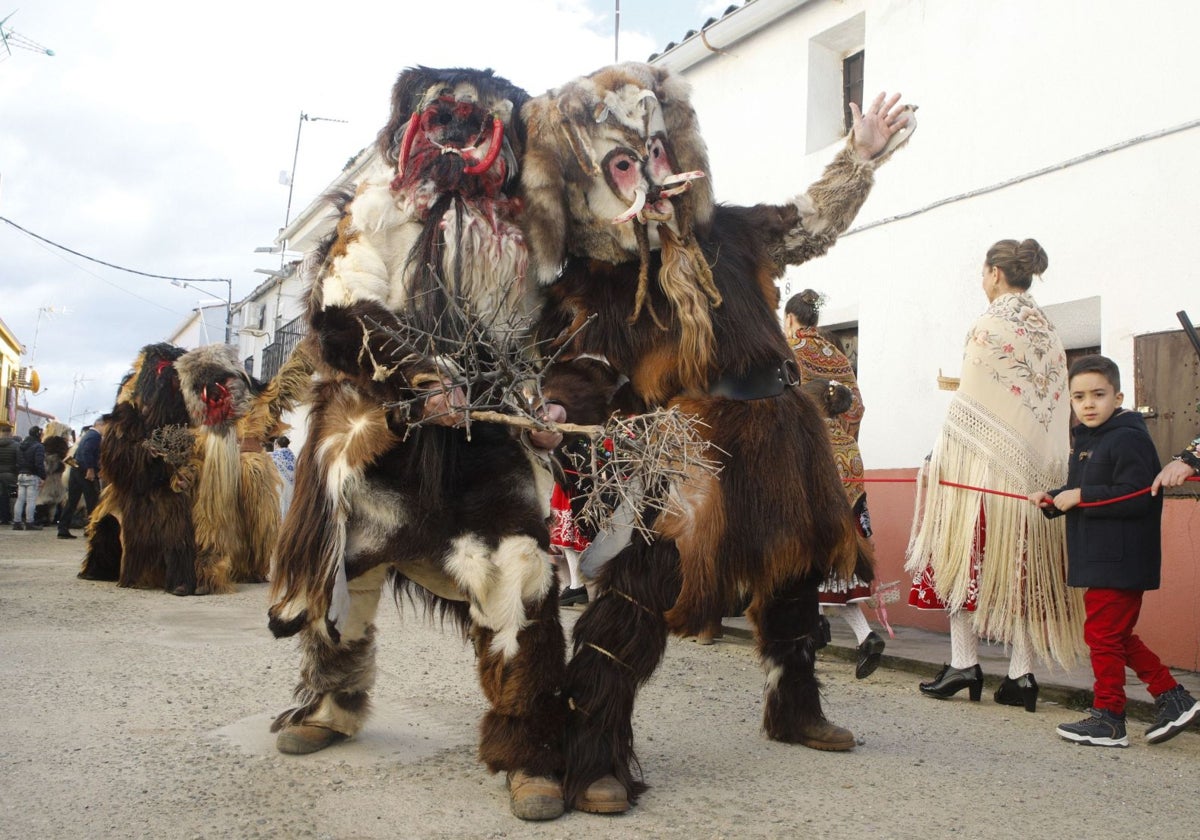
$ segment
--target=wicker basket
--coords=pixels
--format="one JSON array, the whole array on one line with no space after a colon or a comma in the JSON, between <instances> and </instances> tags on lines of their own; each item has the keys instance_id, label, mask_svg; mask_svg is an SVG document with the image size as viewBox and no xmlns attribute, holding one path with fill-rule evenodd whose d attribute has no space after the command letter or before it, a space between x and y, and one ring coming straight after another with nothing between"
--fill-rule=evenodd
<instances>
[{"instance_id":1,"label":"wicker basket","mask_svg":"<svg viewBox=\"0 0 1200 840\"><path fill-rule=\"evenodd\" d=\"M956 391L959 387L960 383L960 379L955 377L947 377L943 375L940 367L937 376L938 389L948 391Z\"/></svg>"}]
</instances>

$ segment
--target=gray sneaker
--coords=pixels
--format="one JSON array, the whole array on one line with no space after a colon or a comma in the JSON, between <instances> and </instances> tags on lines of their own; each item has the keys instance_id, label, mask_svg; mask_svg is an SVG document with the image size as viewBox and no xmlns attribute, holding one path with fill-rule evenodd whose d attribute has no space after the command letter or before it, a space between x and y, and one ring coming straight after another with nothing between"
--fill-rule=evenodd
<instances>
[{"instance_id":1,"label":"gray sneaker","mask_svg":"<svg viewBox=\"0 0 1200 840\"><path fill-rule=\"evenodd\" d=\"M1088 718L1075 723L1059 725L1055 731L1063 738L1080 744L1113 747L1128 747L1129 743L1126 732L1125 714L1117 715L1105 709L1092 708Z\"/></svg>"},{"instance_id":2,"label":"gray sneaker","mask_svg":"<svg viewBox=\"0 0 1200 840\"><path fill-rule=\"evenodd\" d=\"M1182 685L1177 685L1156 697L1157 716L1155 724L1146 731L1145 737L1149 744L1157 744L1169 740L1184 730L1200 713L1200 701L1196 701Z\"/></svg>"}]
</instances>

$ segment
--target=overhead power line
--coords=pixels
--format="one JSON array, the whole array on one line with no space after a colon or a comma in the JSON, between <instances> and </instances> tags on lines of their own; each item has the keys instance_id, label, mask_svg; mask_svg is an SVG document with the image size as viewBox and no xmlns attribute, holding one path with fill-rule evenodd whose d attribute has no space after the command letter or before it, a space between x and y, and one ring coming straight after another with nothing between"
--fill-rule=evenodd
<instances>
[{"instance_id":1,"label":"overhead power line","mask_svg":"<svg viewBox=\"0 0 1200 840\"><path fill-rule=\"evenodd\" d=\"M5 217L0 216L0 220L27 235L42 242L78 257L117 270L150 278L184 282L218 282L229 283L229 278L191 278L157 274L142 271L114 264L82 253L33 232Z\"/></svg>"}]
</instances>

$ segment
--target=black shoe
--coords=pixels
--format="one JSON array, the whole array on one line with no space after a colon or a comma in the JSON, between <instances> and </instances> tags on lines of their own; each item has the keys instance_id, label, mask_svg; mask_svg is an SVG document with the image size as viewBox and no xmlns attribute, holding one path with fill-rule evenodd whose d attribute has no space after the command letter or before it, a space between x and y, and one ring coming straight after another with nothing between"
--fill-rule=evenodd
<instances>
[{"instance_id":1,"label":"black shoe","mask_svg":"<svg viewBox=\"0 0 1200 840\"><path fill-rule=\"evenodd\" d=\"M1006 676L994 694L995 703L1013 706L1023 706L1027 712L1035 712L1039 688L1037 681L1031 672L1015 679Z\"/></svg>"},{"instance_id":2,"label":"black shoe","mask_svg":"<svg viewBox=\"0 0 1200 840\"><path fill-rule=\"evenodd\" d=\"M816 642L815 650L819 650L829 644L832 640L831 627L830 623L825 615L819 613L818 618L818 626L815 634Z\"/></svg>"},{"instance_id":3,"label":"black shoe","mask_svg":"<svg viewBox=\"0 0 1200 840\"><path fill-rule=\"evenodd\" d=\"M871 675L879 665L886 642L872 630L856 649L858 656L855 674L857 679L863 679Z\"/></svg>"},{"instance_id":4,"label":"black shoe","mask_svg":"<svg viewBox=\"0 0 1200 840\"><path fill-rule=\"evenodd\" d=\"M24 526L24 530L37 531L43 530L43 526L35 524L29 524Z\"/></svg>"},{"instance_id":5,"label":"black shoe","mask_svg":"<svg viewBox=\"0 0 1200 840\"><path fill-rule=\"evenodd\" d=\"M58 539L77 539L77 537L68 531L60 531L56 534Z\"/></svg>"},{"instance_id":6,"label":"black shoe","mask_svg":"<svg viewBox=\"0 0 1200 840\"><path fill-rule=\"evenodd\" d=\"M574 588L565 588L560 593L559 600L560 606L580 605L588 603L588 597L586 588L582 586Z\"/></svg>"},{"instance_id":7,"label":"black shoe","mask_svg":"<svg viewBox=\"0 0 1200 840\"><path fill-rule=\"evenodd\" d=\"M952 668L948 663L931 682L920 683L919 688L923 694L940 699L946 699L954 695L964 688L968 688L970 700L974 702L979 702L981 698L983 679L982 669L979 664L963 669Z\"/></svg>"},{"instance_id":8,"label":"black shoe","mask_svg":"<svg viewBox=\"0 0 1200 840\"><path fill-rule=\"evenodd\" d=\"M12 530L16 531L20 531L25 530L25 526L22 523L18 522L12 525Z\"/></svg>"},{"instance_id":9,"label":"black shoe","mask_svg":"<svg viewBox=\"0 0 1200 840\"><path fill-rule=\"evenodd\" d=\"M1125 714L1117 715L1105 709L1092 708L1088 718L1075 723L1059 725L1055 731L1063 738L1080 744L1115 747L1128 747L1129 743L1126 733Z\"/></svg>"},{"instance_id":10,"label":"black shoe","mask_svg":"<svg viewBox=\"0 0 1200 840\"><path fill-rule=\"evenodd\" d=\"M1200 713L1200 701L1196 701L1182 685L1178 685L1161 694L1155 699L1157 710L1156 723L1146 731L1145 737L1149 744L1161 743L1172 738L1184 730Z\"/></svg>"}]
</instances>

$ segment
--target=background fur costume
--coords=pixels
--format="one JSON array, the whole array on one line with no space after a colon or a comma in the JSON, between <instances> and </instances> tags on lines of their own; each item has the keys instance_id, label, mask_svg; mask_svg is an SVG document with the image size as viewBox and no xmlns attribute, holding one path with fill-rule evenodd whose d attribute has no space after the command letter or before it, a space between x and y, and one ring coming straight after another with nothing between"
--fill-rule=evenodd
<instances>
[{"instance_id":1,"label":"background fur costume","mask_svg":"<svg viewBox=\"0 0 1200 840\"><path fill-rule=\"evenodd\" d=\"M279 527L278 473L264 452L239 453L239 437L256 436L281 428L281 412L292 409L307 387L311 364L303 354L295 354L267 387L245 375L232 347L214 345L187 352L168 343L145 346L120 390L101 450L101 469L105 483L87 529L88 543L80 578L117 581L122 586L164 589L178 595L232 592L234 582L265 582Z\"/></svg>"},{"instance_id":2,"label":"background fur costume","mask_svg":"<svg viewBox=\"0 0 1200 840\"><path fill-rule=\"evenodd\" d=\"M599 583L608 592L590 605L576 625L565 691L569 698L565 799L576 807L592 811L585 792L594 781L612 775L633 803L646 786L636 777L631 720L634 694L661 661L667 633L696 634L742 591L752 596L748 612L767 674L763 725L769 738L826 749L851 749L854 736L824 719L814 669L818 637L817 585L832 570L871 576L869 548L858 541L822 422L814 406L798 392L791 354L775 315L780 300L775 283L786 267L823 254L848 226L868 194L877 161L861 162L850 141L808 192L781 206L716 206L707 179L707 155L683 80L649 64L611 66L531 101L523 111L531 136L522 172L532 273L547 287L538 338L570 345L568 353L603 357L631 380L635 393L651 407L672 406L701 418L723 471L676 488L679 510L658 517L652 544L638 535L607 565Z\"/></svg>"},{"instance_id":3,"label":"background fur costume","mask_svg":"<svg viewBox=\"0 0 1200 840\"><path fill-rule=\"evenodd\" d=\"M562 704L559 693L565 653L545 524L552 481L545 460L505 426L472 423L469 430L430 423L411 425L431 408L444 383L459 376L453 364L439 356L463 345L505 341L505 326L528 319L524 242L513 218L517 206L509 195L525 136L515 117L527 94L489 71L416 68L401 73L393 90L391 119L378 136L382 161L345 204L335 236L308 261L313 280L308 314L320 357L307 439L297 459L293 501L285 521L272 583L271 629L278 637L300 633L303 660L296 706L277 717L278 746L284 752L311 752L361 730L375 676L374 618L384 581L426 600L461 625L475 643L480 681L490 706L482 721L479 756L491 771L509 770L514 812L527 819L550 818L562 812L561 793L551 776L561 771ZM454 383L474 396L490 387L485 378Z\"/></svg>"},{"instance_id":4,"label":"background fur costume","mask_svg":"<svg viewBox=\"0 0 1200 840\"><path fill-rule=\"evenodd\" d=\"M196 588L195 545L189 497L176 479L177 470L187 459L177 462L147 445L154 432L189 426L175 363L185 351L168 343L147 345L139 353L130 375L121 384L100 451L101 473L105 483L86 530L87 547L79 578L116 581L121 587L161 588L178 595L192 594Z\"/></svg>"},{"instance_id":5,"label":"background fur costume","mask_svg":"<svg viewBox=\"0 0 1200 840\"><path fill-rule=\"evenodd\" d=\"M196 544L198 593L228 593L239 582L262 583L268 578L271 557L279 533L281 480L261 441L282 431L281 414L292 409L306 392L312 365L303 349L293 354L272 381L266 386L245 374L233 346L212 345L188 352L176 362L182 393L197 439L190 469L194 476L190 481Z\"/></svg>"}]
</instances>

